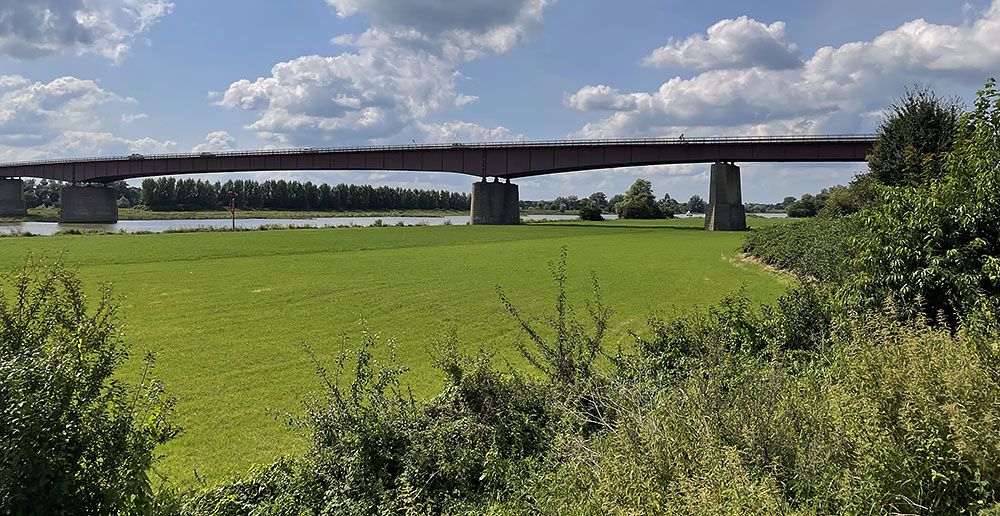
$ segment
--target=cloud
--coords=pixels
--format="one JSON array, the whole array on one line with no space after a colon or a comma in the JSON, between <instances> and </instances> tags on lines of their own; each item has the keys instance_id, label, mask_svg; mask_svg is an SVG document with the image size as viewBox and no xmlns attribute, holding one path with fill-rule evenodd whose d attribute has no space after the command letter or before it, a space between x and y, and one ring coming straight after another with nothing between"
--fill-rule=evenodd
<instances>
[{"instance_id":1,"label":"cloud","mask_svg":"<svg viewBox=\"0 0 1000 516\"><path fill-rule=\"evenodd\" d=\"M226 131L217 131L209 133L205 138L204 142L193 147L192 152L197 153L215 151L227 151L235 149L236 145L235 139Z\"/></svg>"},{"instance_id":2,"label":"cloud","mask_svg":"<svg viewBox=\"0 0 1000 516\"><path fill-rule=\"evenodd\" d=\"M144 113L139 113L137 114L125 114L121 115L121 119L124 124L130 124L134 122L140 120L147 119L150 117Z\"/></svg>"},{"instance_id":3,"label":"cloud","mask_svg":"<svg viewBox=\"0 0 1000 516\"><path fill-rule=\"evenodd\" d=\"M275 65L270 76L251 81L243 80L232 84L216 104L225 107L260 112L260 117L249 126L263 139L284 145L321 146L391 137L401 132L404 128L432 112L461 105L463 97L456 92L457 74L453 67L439 60L429 59L408 49L378 48L331 57L306 56Z\"/></svg>"},{"instance_id":4,"label":"cloud","mask_svg":"<svg viewBox=\"0 0 1000 516\"><path fill-rule=\"evenodd\" d=\"M473 123L457 121L438 124L428 124L419 122L416 127L422 135L420 142L433 143L466 142L497 142L522 140L524 135L516 134L501 126L492 128Z\"/></svg>"},{"instance_id":5,"label":"cloud","mask_svg":"<svg viewBox=\"0 0 1000 516\"><path fill-rule=\"evenodd\" d=\"M21 76L0 76L0 159L5 161L85 156L107 154L125 154L133 152L152 153L169 152L176 143L148 138L126 139L101 130L103 111L134 104L135 100L104 90L95 81L63 76L47 83L31 81ZM81 132L81 127L91 128Z\"/></svg>"},{"instance_id":6,"label":"cloud","mask_svg":"<svg viewBox=\"0 0 1000 516\"><path fill-rule=\"evenodd\" d=\"M450 0L327 0L340 17L349 17L362 12L371 14L375 25L381 33L395 34L400 43L429 43L452 55L465 54L466 58L473 57L485 51L500 53L506 52L541 29L544 8L554 0L464 0L457 2Z\"/></svg>"},{"instance_id":7,"label":"cloud","mask_svg":"<svg viewBox=\"0 0 1000 516\"><path fill-rule=\"evenodd\" d=\"M0 54L21 59L32 59L54 54L82 55L89 52L100 55L119 63L127 52L136 36L146 31L161 18L172 12L173 5L170 0L0 0Z\"/></svg>"},{"instance_id":8,"label":"cloud","mask_svg":"<svg viewBox=\"0 0 1000 516\"><path fill-rule=\"evenodd\" d=\"M566 105L582 111L628 111L636 108L636 99L631 95L621 95L617 89L604 85L582 87L578 92L566 98Z\"/></svg>"},{"instance_id":9,"label":"cloud","mask_svg":"<svg viewBox=\"0 0 1000 516\"><path fill-rule=\"evenodd\" d=\"M959 26L937 25L918 19L866 41L818 49L799 69L775 70L760 67L711 70L686 79L679 77L671 79L652 92L621 93L604 86L587 86L567 98L567 104L585 111L601 111L602 107L622 105L621 109L582 128L578 134L588 137L636 137L687 134L787 134L856 132L873 130L875 122L870 115L884 108L910 84L928 82L975 87L1000 66L1000 0L996 0L973 24ZM599 103L580 102L601 87L606 94Z\"/></svg>"},{"instance_id":10,"label":"cloud","mask_svg":"<svg viewBox=\"0 0 1000 516\"><path fill-rule=\"evenodd\" d=\"M280 145L323 146L379 142L432 137L451 137L464 133L489 139L489 131L471 131L460 122L435 128L428 126L427 117L463 107L477 98L459 92L460 65L488 54L505 52L541 28L543 10L552 0L473 0L450 2L443 0L327 0L340 17L351 16L362 12L370 14L374 24L361 34L335 37L332 43L350 49L335 56L307 55L274 65L269 76L235 81L215 100L218 106L258 113L258 118L247 127L265 141Z\"/></svg>"},{"instance_id":11,"label":"cloud","mask_svg":"<svg viewBox=\"0 0 1000 516\"><path fill-rule=\"evenodd\" d=\"M708 29L707 35L692 35L683 41L671 40L664 46L655 50L642 61L644 65L654 67L673 67L701 71L755 67L773 70L795 69L802 66L801 53L795 44L787 41L784 22L777 22L767 25L744 16L734 19L723 19Z\"/></svg>"}]
</instances>

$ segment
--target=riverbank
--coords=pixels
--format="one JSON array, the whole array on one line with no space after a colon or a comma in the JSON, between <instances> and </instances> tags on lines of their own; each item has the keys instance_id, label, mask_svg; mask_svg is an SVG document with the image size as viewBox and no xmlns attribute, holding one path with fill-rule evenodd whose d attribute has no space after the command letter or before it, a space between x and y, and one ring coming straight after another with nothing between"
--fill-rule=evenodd
<instances>
[{"instance_id":1,"label":"riverbank","mask_svg":"<svg viewBox=\"0 0 1000 516\"><path fill-rule=\"evenodd\" d=\"M236 219L304 219L357 217L361 218L380 217L446 217L468 215L468 210L399 210L377 211L293 211L271 210L237 210ZM155 211L130 208L119 208L119 220L127 221L158 220L209 220L230 219L232 214L227 210L185 211ZM0 217L0 222L59 222L59 208L33 208L28 210L28 215L17 217ZM530 210L522 210L523 215L576 215L576 212L569 211L565 212L546 210Z\"/></svg>"}]
</instances>

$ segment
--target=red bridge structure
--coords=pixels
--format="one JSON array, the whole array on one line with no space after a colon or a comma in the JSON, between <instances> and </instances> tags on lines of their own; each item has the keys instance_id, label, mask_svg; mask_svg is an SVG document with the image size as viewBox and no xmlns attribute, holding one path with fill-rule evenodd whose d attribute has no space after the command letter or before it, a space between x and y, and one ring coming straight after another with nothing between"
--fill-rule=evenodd
<instances>
[{"instance_id":1,"label":"red bridge structure","mask_svg":"<svg viewBox=\"0 0 1000 516\"><path fill-rule=\"evenodd\" d=\"M107 223L117 222L117 204L112 190L103 186L114 181L158 176L265 171L397 171L458 173L482 178L473 184L471 218L472 224L516 224L520 222L518 186L509 182L513 179L578 171L657 165L711 163L711 173L707 230L745 230L745 212L742 201L739 163L776 162L865 162L876 138L872 135L836 135L824 136L713 137L707 138L530 141L491 143L472 143L219 152L191 154L143 155L52 160L0 164L0 214L12 215L25 214L21 178L40 178L65 182L60 218L62 222Z\"/></svg>"}]
</instances>

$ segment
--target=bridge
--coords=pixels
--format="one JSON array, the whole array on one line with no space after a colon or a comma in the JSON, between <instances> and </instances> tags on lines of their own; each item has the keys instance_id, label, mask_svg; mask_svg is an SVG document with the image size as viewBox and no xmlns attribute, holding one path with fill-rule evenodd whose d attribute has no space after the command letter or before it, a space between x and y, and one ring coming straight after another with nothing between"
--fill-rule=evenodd
<instances>
[{"instance_id":1,"label":"bridge","mask_svg":"<svg viewBox=\"0 0 1000 516\"><path fill-rule=\"evenodd\" d=\"M511 179L577 171L658 165L712 163L712 169L706 230L740 230L746 228L740 182L740 170L736 163L780 162L865 162L876 138L870 135L836 135L828 136L794 136L538 141L468 143L219 152L188 154L143 155L0 163L0 215L25 214L21 178L37 178L67 182L62 192L61 222L110 223L117 221L117 206L112 191L101 185L118 180L174 175L266 171L398 171L459 173L481 178L472 188L472 223L477 224L517 224L520 219L518 188Z\"/></svg>"}]
</instances>

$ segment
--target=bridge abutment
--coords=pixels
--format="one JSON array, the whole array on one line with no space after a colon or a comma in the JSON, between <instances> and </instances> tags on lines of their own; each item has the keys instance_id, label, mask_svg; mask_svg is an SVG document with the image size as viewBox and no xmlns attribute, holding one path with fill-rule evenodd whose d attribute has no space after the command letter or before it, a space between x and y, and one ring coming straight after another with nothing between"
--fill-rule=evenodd
<instances>
[{"instance_id":1,"label":"bridge abutment","mask_svg":"<svg viewBox=\"0 0 1000 516\"><path fill-rule=\"evenodd\" d=\"M745 207L742 201L740 174L740 168L732 163L719 163L712 164L711 170L710 197L705 220L705 229L709 231L742 231L747 229Z\"/></svg>"},{"instance_id":2,"label":"bridge abutment","mask_svg":"<svg viewBox=\"0 0 1000 516\"><path fill-rule=\"evenodd\" d=\"M517 185L509 183L489 182L484 181L473 184L471 206L471 225L515 225L520 223L519 191Z\"/></svg>"},{"instance_id":3,"label":"bridge abutment","mask_svg":"<svg viewBox=\"0 0 1000 516\"><path fill-rule=\"evenodd\" d=\"M118 222L118 209L116 196L114 190L105 186L85 186L72 185L61 188L61 199L60 222L67 223L80 223L113 224Z\"/></svg>"},{"instance_id":4,"label":"bridge abutment","mask_svg":"<svg viewBox=\"0 0 1000 516\"><path fill-rule=\"evenodd\" d=\"M27 214L23 193L23 181L19 179L4 178L0 180L0 216L22 216Z\"/></svg>"}]
</instances>

